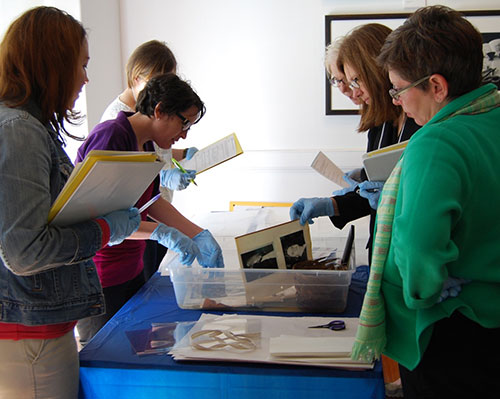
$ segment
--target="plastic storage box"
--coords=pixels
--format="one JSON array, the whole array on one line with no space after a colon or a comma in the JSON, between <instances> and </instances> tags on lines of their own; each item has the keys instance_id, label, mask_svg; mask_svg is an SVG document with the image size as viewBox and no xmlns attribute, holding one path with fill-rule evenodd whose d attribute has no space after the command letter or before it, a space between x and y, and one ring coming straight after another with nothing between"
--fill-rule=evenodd
<instances>
[{"instance_id":1,"label":"plastic storage box","mask_svg":"<svg viewBox=\"0 0 500 399\"><path fill-rule=\"evenodd\" d=\"M197 266L187 267L179 263L177 257L173 257L168 266L173 284L177 303L180 308L187 309L205 309L209 310L220 309L248 310L263 311L340 313L344 311L347 303L347 296L352 274L355 269L354 251L353 250L345 270L294 270L272 269L222 269L204 268Z\"/></svg>"}]
</instances>

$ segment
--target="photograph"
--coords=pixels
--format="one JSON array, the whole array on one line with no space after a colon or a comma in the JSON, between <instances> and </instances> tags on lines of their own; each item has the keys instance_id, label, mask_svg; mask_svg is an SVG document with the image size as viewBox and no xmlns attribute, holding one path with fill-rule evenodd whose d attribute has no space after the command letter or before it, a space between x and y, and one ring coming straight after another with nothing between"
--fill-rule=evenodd
<instances>
[{"instance_id":1,"label":"photograph","mask_svg":"<svg viewBox=\"0 0 500 399\"><path fill-rule=\"evenodd\" d=\"M294 263L304 260L312 259L312 247L310 235L309 225L301 226L299 220L295 220L263 229L240 236L235 237L235 241L241 268L246 269L291 269Z\"/></svg>"},{"instance_id":2,"label":"photograph","mask_svg":"<svg viewBox=\"0 0 500 399\"><path fill-rule=\"evenodd\" d=\"M282 245L285 260L286 268L289 269L293 269L293 265L298 262L304 261L308 259L307 256L306 244L303 232L298 230L297 232L280 237L281 247Z\"/></svg>"},{"instance_id":3,"label":"photograph","mask_svg":"<svg viewBox=\"0 0 500 399\"><path fill-rule=\"evenodd\" d=\"M278 269L278 265L274 248L275 247L271 244L265 246L246 253L241 254L244 269Z\"/></svg>"},{"instance_id":4,"label":"photograph","mask_svg":"<svg viewBox=\"0 0 500 399\"><path fill-rule=\"evenodd\" d=\"M484 82L491 83L495 84L500 91L500 32L495 33L482 33L483 41L483 53L484 57L483 70L483 76Z\"/></svg>"}]
</instances>

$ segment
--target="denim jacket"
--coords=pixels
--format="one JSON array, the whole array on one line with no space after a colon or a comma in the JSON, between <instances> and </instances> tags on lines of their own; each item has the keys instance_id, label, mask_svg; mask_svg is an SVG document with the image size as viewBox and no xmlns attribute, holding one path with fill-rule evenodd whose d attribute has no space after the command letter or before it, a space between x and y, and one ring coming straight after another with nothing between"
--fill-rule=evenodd
<instances>
[{"instance_id":1,"label":"denim jacket","mask_svg":"<svg viewBox=\"0 0 500 399\"><path fill-rule=\"evenodd\" d=\"M0 322L20 323L26 325L44 325L72 321L91 316L102 314L104 310L102 290L92 258L101 246L102 232L97 221L91 220L65 227L51 226L47 221L50 208L70 175L73 165L63 149L62 144L55 131L48 126L44 126L37 117L39 113L37 107L9 108L0 103Z\"/></svg>"}]
</instances>

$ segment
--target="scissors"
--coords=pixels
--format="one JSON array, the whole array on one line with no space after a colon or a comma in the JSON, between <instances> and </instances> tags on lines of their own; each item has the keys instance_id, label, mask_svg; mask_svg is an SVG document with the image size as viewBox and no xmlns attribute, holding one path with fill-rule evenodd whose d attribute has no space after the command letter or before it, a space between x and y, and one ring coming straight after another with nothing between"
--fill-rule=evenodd
<instances>
[{"instance_id":1,"label":"scissors","mask_svg":"<svg viewBox=\"0 0 500 399\"><path fill-rule=\"evenodd\" d=\"M327 324L321 325L307 327L310 328L328 328L328 329L336 331L343 330L346 328L345 322L342 320L333 320Z\"/></svg>"}]
</instances>

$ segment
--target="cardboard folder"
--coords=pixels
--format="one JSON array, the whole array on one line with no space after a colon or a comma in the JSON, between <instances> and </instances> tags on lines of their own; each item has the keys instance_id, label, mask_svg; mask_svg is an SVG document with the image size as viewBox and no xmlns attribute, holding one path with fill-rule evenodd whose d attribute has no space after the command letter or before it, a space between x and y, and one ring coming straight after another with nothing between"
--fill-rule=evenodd
<instances>
[{"instance_id":1,"label":"cardboard folder","mask_svg":"<svg viewBox=\"0 0 500 399\"><path fill-rule=\"evenodd\" d=\"M48 221L53 224L63 226L72 224L95 218L116 210L129 208L135 204L160 171L165 162L158 161L156 153L94 150L89 152L83 161L76 166L65 186L55 201L49 213Z\"/></svg>"},{"instance_id":2,"label":"cardboard folder","mask_svg":"<svg viewBox=\"0 0 500 399\"><path fill-rule=\"evenodd\" d=\"M364 168L369 180L374 181L386 181L400 158L406 146L408 141L399 143L366 153L362 157Z\"/></svg>"}]
</instances>

